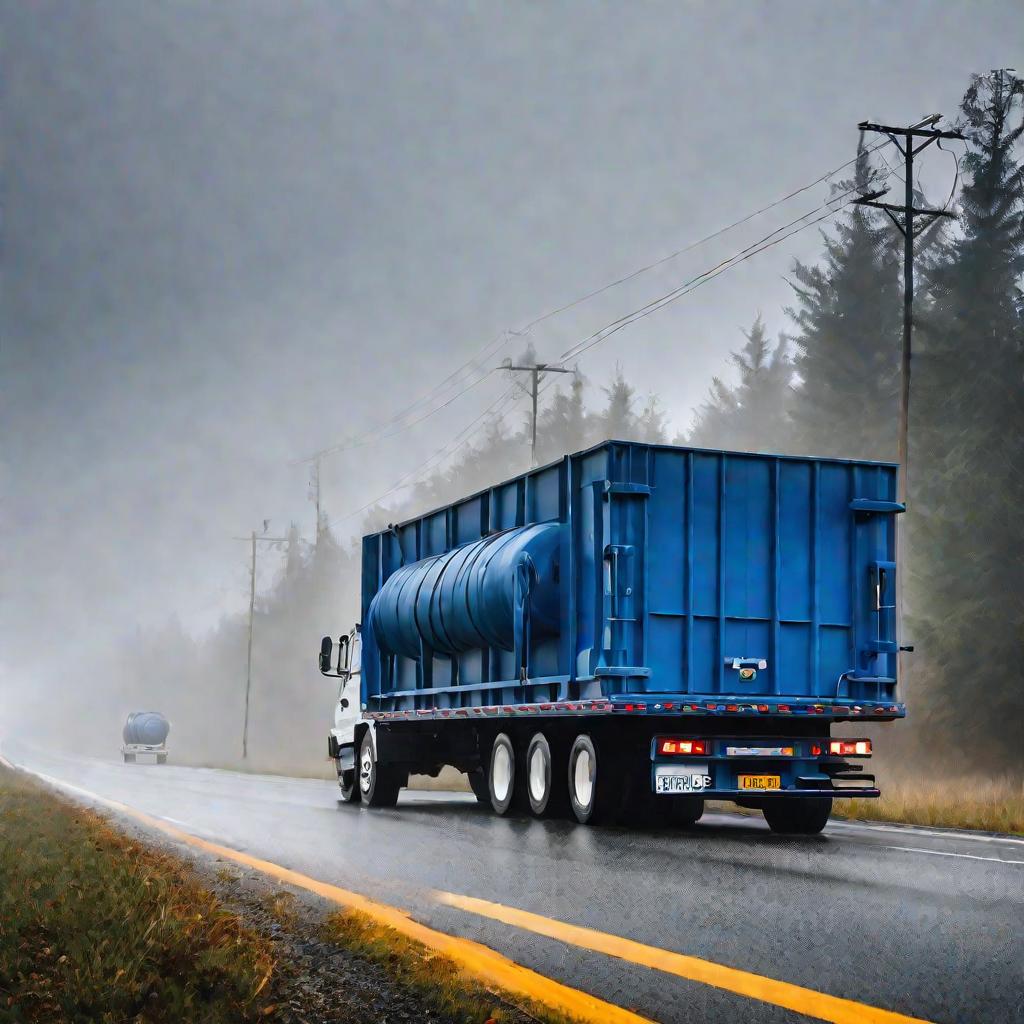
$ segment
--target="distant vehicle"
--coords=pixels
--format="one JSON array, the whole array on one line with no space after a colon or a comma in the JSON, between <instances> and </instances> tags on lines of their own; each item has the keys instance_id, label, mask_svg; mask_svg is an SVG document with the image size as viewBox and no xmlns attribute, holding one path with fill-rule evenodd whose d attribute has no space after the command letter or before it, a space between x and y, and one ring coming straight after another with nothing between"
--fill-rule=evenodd
<instances>
[{"instance_id":1,"label":"distant vehicle","mask_svg":"<svg viewBox=\"0 0 1024 1024\"><path fill-rule=\"evenodd\" d=\"M874 777L863 770L871 739L831 735L837 723L886 722L906 716L896 697L895 546L896 466L882 463L759 455L610 441L362 540L362 626L339 638L336 664L332 638L321 641L320 671L342 680L328 747L345 801L390 807L411 773L435 774L446 763L468 773L476 797L501 815L516 807L539 816L571 812L581 824L611 819L690 824L700 817L708 797L760 809L775 832L813 834L825 827L834 798L879 796Z\"/></svg>"},{"instance_id":2,"label":"distant vehicle","mask_svg":"<svg viewBox=\"0 0 1024 1024\"><path fill-rule=\"evenodd\" d=\"M152 711L131 712L127 717L122 733L123 741L122 752L125 763L137 762L139 755L153 755L157 764L165 764L167 760L166 740L170 730L170 724L161 713Z\"/></svg>"}]
</instances>

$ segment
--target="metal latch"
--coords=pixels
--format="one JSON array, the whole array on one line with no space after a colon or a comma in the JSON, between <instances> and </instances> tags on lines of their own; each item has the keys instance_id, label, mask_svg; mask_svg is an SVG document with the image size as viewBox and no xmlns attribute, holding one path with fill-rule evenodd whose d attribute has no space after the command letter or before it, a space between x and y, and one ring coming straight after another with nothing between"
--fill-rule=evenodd
<instances>
[{"instance_id":1,"label":"metal latch","mask_svg":"<svg viewBox=\"0 0 1024 1024\"><path fill-rule=\"evenodd\" d=\"M738 673L740 681L749 682L756 679L757 671L767 669L767 661L762 658L738 657L726 657L725 663Z\"/></svg>"}]
</instances>

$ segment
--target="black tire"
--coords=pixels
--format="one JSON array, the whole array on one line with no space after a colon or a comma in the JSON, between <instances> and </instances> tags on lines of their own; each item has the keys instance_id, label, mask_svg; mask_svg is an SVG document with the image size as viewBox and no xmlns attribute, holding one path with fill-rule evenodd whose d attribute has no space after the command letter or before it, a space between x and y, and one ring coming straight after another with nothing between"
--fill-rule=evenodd
<instances>
[{"instance_id":1,"label":"black tire","mask_svg":"<svg viewBox=\"0 0 1024 1024\"><path fill-rule=\"evenodd\" d=\"M369 806L374 808L395 806L401 788L402 780L398 773L389 766L380 764L375 754L372 736L368 731L363 738L357 767L360 795L362 800Z\"/></svg>"},{"instance_id":2,"label":"black tire","mask_svg":"<svg viewBox=\"0 0 1024 1024\"><path fill-rule=\"evenodd\" d=\"M604 821L613 820L617 823L634 827L650 828L663 826L668 823L668 800L653 794L651 782L650 762L638 755L635 760L628 759L617 767L615 773L619 790L615 796L614 806L605 808ZM604 769L607 775L607 764Z\"/></svg>"},{"instance_id":3,"label":"black tire","mask_svg":"<svg viewBox=\"0 0 1024 1024\"><path fill-rule=\"evenodd\" d=\"M126 753L123 755L125 763L136 763L136 754L131 754Z\"/></svg>"},{"instance_id":4,"label":"black tire","mask_svg":"<svg viewBox=\"0 0 1024 1024\"><path fill-rule=\"evenodd\" d=\"M766 800L763 807L763 814L772 832L783 834L815 835L821 833L829 818L832 807L832 797L795 797Z\"/></svg>"},{"instance_id":5,"label":"black tire","mask_svg":"<svg viewBox=\"0 0 1024 1024\"><path fill-rule=\"evenodd\" d=\"M484 768L480 767L468 773L469 784L478 802L484 805L490 805L491 800L487 774Z\"/></svg>"},{"instance_id":6,"label":"black tire","mask_svg":"<svg viewBox=\"0 0 1024 1024\"><path fill-rule=\"evenodd\" d=\"M552 817L566 813L567 791L562 784L566 771L567 753L557 739L552 741L543 733L538 732L532 737L528 746L524 764L526 797L531 813L537 817Z\"/></svg>"},{"instance_id":7,"label":"black tire","mask_svg":"<svg viewBox=\"0 0 1024 1024\"><path fill-rule=\"evenodd\" d=\"M689 827L695 824L702 816L704 812L704 798L695 796L673 796L663 798L666 805L666 820L672 827Z\"/></svg>"},{"instance_id":8,"label":"black tire","mask_svg":"<svg viewBox=\"0 0 1024 1024\"><path fill-rule=\"evenodd\" d=\"M156 757L156 763L159 765L165 765L167 762L167 754L158 754Z\"/></svg>"},{"instance_id":9,"label":"black tire","mask_svg":"<svg viewBox=\"0 0 1024 1024\"><path fill-rule=\"evenodd\" d=\"M614 789L615 773L607 759L601 759L597 748L589 735L581 734L574 739L567 761L567 777L570 806L577 820L582 824L594 825L608 819L611 815Z\"/></svg>"},{"instance_id":10,"label":"black tire","mask_svg":"<svg viewBox=\"0 0 1024 1024\"><path fill-rule=\"evenodd\" d=\"M341 758L336 759L336 765L341 801L350 804L358 804L361 800L361 796L357 766L347 770L341 769Z\"/></svg>"},{"instance_id":11,"label":"black tire","mask_svg":"<svg viewBox=\"0 0 1024 1024\"><path fill-rule=\"evenodd\" d=\"M516 793L516 759L514 746L509 736L504 733L499 733L493 742L487 772L488 795L494 812L500 815L506 815L512 807Z\"/></svg>"}]
</instances>

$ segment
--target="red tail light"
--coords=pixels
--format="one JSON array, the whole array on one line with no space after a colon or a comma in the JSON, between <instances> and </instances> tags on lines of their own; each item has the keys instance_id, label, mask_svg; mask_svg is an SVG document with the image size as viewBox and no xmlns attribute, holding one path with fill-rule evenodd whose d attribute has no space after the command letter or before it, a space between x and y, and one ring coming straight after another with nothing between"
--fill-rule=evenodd
<instances>
[{"instance_id":1,"label":"red tail light","mask_svg":"<svg viewBox=\"0 0 1024 1024\"><path fill-rule=\"evenodd\" d=\"M708 751L708 743L704 740L695 739L659 738L657 750L659 755L706 755Z\"/></svg>"},{"instance_id":2,"label":"red tail light","mask_svg":"<svg viewBox=\"0 0 1024 1024\"><path fill-rule=\"evenodd\" d=\"M839 739L834 739L829 742L829 752L831 755L848 756L866 756L871 754L872 748L871 741L866 739L849 740Z\"/></svg>"}]
</instances>

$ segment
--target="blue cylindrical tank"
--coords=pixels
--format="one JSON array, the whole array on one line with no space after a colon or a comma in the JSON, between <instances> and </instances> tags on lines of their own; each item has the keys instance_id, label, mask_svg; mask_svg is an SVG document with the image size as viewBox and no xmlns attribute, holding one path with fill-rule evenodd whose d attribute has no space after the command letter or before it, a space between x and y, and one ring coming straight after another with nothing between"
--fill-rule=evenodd
<instances>
[{"instance_id":1,"label":"blue cylindrical tank","mask_svg":"<svg viewBox=\"0 0 1024 1024\"><path fill-rule=\"evenodd\" d=\"M369 610L369 621L379 648L387 652L415 658L421 654L421 641L438 653L451 654L488 646L514 650L518 598L528 604L531 631L538 634L557 633L559 614L558 553L561 526L557 523L542 523L502 532L405 566L393 572L375 596Z\"/></svg>"},{"instance_id":2,"label":"blue cylindrical tank","mask_svg":"<svg viewBox=\"0 0 1024 1024\"><path fill-rule=\"evenodd\" d=\"M158 712L148 711L129 713L123 729L123 739L126 744L138 744L156 746L165 742L170 730L170 724L164 716Z\"/></svg>"}]
</instances>

